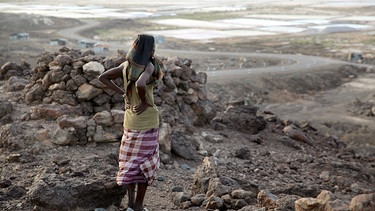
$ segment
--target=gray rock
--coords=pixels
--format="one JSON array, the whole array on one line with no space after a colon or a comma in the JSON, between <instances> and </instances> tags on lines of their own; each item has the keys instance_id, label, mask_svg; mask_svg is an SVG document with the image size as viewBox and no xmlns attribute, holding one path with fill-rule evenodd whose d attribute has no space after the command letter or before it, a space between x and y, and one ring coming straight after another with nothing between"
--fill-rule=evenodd
<instances>
[{"instance_id":1,"label":"gray rock","mask_svg":"<svg viewBox=\"0 0 375 211\"><path fill-rule=\"evenodd\" d=\"M103 92L103 90L95 87L89 84L85 83L80 86L79 87L76 93L77 97L78 100L83 101L88 101L94 98L99 95Z\"/></svg>"},{"instance_id":2,"label":"gray rock","mask_svg":"<svg viewBox=\"0 0 375 211\"><path fill-rule=\"evenodd\" d=\"M305 143L309 145L313 145L313 142L309 136L301 130L297 128L297 127L293 125L289 125L289 126L284 127L283 132L291 138L297 141L299 141Z\"/></svg>"},{"instance_id":3,"label":"gray rock","mask_svg":"<svg viewBox=\"0 0 375 211\"><path fill-rule=\"evenodd\" d=\"M59 117L56 121L59 127L63 129L66 128L72 127L78 129L85 129L87 126L87 121L86 117L82 116L76 117L71 117L67 115L62 115L64 116Z\"/></svg>"},{"instance_id":4,"label":"gray rock","mask_svg":"<svg viewBox=\"0 0 375 211\"><path fill-rule=\"evenodd\" d=\"M358 195L352 198L351 202L350 200L349 209L352 211L371 211L375 210L375 193L371 193L369 194L364 194Z\"/></svg>"},{"instance_id":5,"label":"gray rock","mask_svg":"<svg viewBox=\"0 0 375 211\"><path fill-rule=\"evenodd\" d=\"M237 149L236 149L234 153L234 156L238 158L246 160L250 160L251 158L251 156L250 149L246 147L243 148Z\"/></svg>"},{"instance_id":6,"label":"gray rock","mask_svg":"<svg viewBox=\"0 0 375 211\"><path fill-rule=\"evenodd\" d=\"M278 199L279 198L275 195L267 191L263 190L259 192L257 196L258 206L261 207L266 207L267 210L271 209L275 209L276 207L276 203Z\"/></svg>"},{"instance_id":7,"label":"gray rock","mask_svg":"<svg viewBox=\"0 0 375 211\"><path fill-rule=\"evenodd\" d=\"M82 111L80 107L78 106L71 106L64 104L66 105L41 105L35 106L30 108L31 118L31 119L36 120L38 119L55 120L60 117L64 115L74 116L78 116L82 115Z\"/></svg>"},{"instance_id":8,"label":"gray rock","mask_svg":"<svg viewBox=\"0 0 375 211\"><path fill-rule=\"evenodd\" d=\"M56 56L54 60L50 63L49 62L49 67L58 66L64 67L63 66L71 64L73 60L69 55L65 54L60 54Z\"/></svg>"},{"instance_id":9,"label":"gray rock","mask_svg":"<svg viewBox=\"0 0 375 211\"><path fill-rule=\"evenodd\" d=\"M28 82L26 79L18 76L13 76L9 78L8 83L7 91L10 92L19 91L24 89Z\"/></svg>"},{"instance_id":10,"label":"gray rock","mask_svg":"<svg viewBox=\"0 0 375 211\"><path fill-rule=\"evenodd\" d=\"M30 64L24 62L21 64L17 64L13 62L6 62L5 64L1 66L0 71L0 80L5 80L9 79L13 76L22 76L29 75L31 72L30 68Z\"/></svg>"},{"instance_id":11,"label":"gray rock","mask_svg":"<svg viewBox=\"0 0 375 211\"><path fill-rule=\"evenodd\" d=\"M43 78L42 80L42 84L43 90L48 90L48 89L52 84L61 82L63 77L66 74L62 71L61 67L57 66L52 69L50 69Z\"/></svg>"},{"instance_id":12,"label":"gray rock","mask_svg":"<svg viewBox=\"0 0 375 211\"><path fill-rule=\"evenodd\" d=\"M266 211L266 208L265 207L261 208L258 207L253 205L249 205L249 206L244 207L238 210L241 211Z\"/></svg>"},{"instance_id":13,"label":"gray rock","mask_svg":"<svg viewBox=\"0 0 375 211\"><path fill-rule=\"evenodd\" d=\"M159 146L161 151L167 154L170 154L172 149L171 130L171 128L169 124L164 122L162 122L160 127L159 130Z\"/></svg>"},{"instance_id":14,"label":"gray rock","mask_svg":"<svg viewBox=\"0 0 375 211\"><path fill-rule=\"evenodd\" d=\"M13 106L11 102L0 102L0 125L4 124L4 125L11 122L11 114L13 110Z\"/></svg>"},{"instance_id":15,"label":"gray rock","mask_svg":"<svg viewBox=\"0 0 375 211\"><path fill-rule=\"evenodd\" d=\"M99 106L104 105L110 102L111 102L111 96L108 95L104 93L102 93L93 98L93 102L97 105Z\"/></svg>"},{"instance_id":16,"label":"gray rock","mask_svg":"<svg viewBox=\"0 0 375 211\"><path fill-rule=\"evenodd\" d=\"M298 149L302 149L301 148L298 144L299 143L297 143L288 136L276 136L276 141L278 141L284 144L284 145L298 150Z\"/></svg>"},{"instance_id":17,"label":"gray rock","mask_svg":"<svg viewBox=\"0 0 375 211\"><path fill-rule=\"evenodd\" d=\"M71 80L73 81L71 82L75 82L70 84L72 85L71 88L68 87L69 90L74 91L78 89L78 87L79 87L85 83L86 83L87 80L86 79L83 75L77 75L73 76Z\"/></svg>"},{"instance_id":18,"label":"gray rock","mask_svg":"<svg viewBox=\"0 0 375 211\"><path fill-rule=\"evenodd\" d=\"M283 197L278 198L276 202L276 210L285 211L295 211L295 206L294 202L301 198L301 197L294 195L287 195Z\"/></svg>"},{"instance_id":19,"label":"gray rock","mask_svg":"<svg viewBox=\"0 0 375 211\"><path fill-rule=\"evenodd\" d=\"M196 195L192 197L191 197L190 201L191 201L193 205L197 206L201 206L206 197L205 194L199 194L197 195Z\"/></svg>"},{"instance_id":20,"label":"gray rock","mask_svg":"<svg viewBox=\"0 0 375 211\"><path fill-rule=\"evenodd\" d=\"M63 129L59 127L54 130L51 138L51 142L58 145L68 145L76 143L78 141L77 137L74 136L74 128L71 128L73 127Z\"/></svg>"},{"instance_id":21,"label":"gray rock","mask_svg":"<svg viewBox=\"0 0 375 211\"><path fill-rule=\"evenodd\" d=\"M211 178L209 181L208 188L206 194L206 196L210 196L212 195L220 197L227 194L231 192L231 187L229 186L227 186L221 183L220 178Z\"/></svg>"},{"instance_id":22,"label":"gray rock","mask_svg":"<svg viewBox=\"0 0 375 211\"><path fill-rule=\"evenodd\" d=\"M220 210L224 207L224 203L222 199L220 197L216 196L212 196L207 199L206 198L206 202L204 202L206 210L216 210L216 209Z\"/></svg>"},{"instance_id":23,"label":"gray rock","mask_svg":"<svg viewBox=\"0 0 375 211\"><path fill-rule=\"evenodd\" d=\"M191 138L186 135L183 133L178 131L174 132L172 130L171 139L171 152L186 159L190 160L194 160L196 157L196 150L192 143L191 142Z\"/></svg>"},{"instance_id":24,"label":"gray rock","mask_svg":"<svg viewBox=\"0 0 375 211\"><path fill-rule=\"evenodd\" d=\"M173 203L177 206L180 206L181 203L185 202L190 200L190 196L186 193L182 192L178 192L174 195L173 199Z\"/></svg>"},{"instance_id":25,"label":"gray rock","mask_svg":"<svg viewBox=\"0 0 375 211\"><path fill-rule=\"evenodd\" d=\"M237 210L238 210L249 205L248 204L244 199L236 199L235 201L234 199L233 208Z\"/></svg>"},{"instance_id":26,"label":"gray rock","mask_svg":"<svg viewBox=\"0 0 375 211\"><path fill-rule=\"evenodd\" d=\"M114 120L112 116L111 112L107 111L101 111L103 112L99 112L94 115L93 118L94 119L96 124L98 125L105 126L111 126L114 122Z\"/></svg>"},{"instance_id":27,"label":"gray rock","mask_svg":"<svg viewBox=\"0 0 375 211\"><path fill-rule=\"evenodd\" d=\"M246 191L241 189L236 189L238 190L234 190L231 192L231 196L235 199L245 199L251 197L256 197L256 194L250 191Z\"/></svg>"},{"instance_id":28,"label":"gray rock","mask_svg":"<svg viewBox=\"0 0 375 211\"><path fill-rule=\"evenodd\" d=\"M227 110L227 111L222 114L221 113L219 117L216 117L214 121L218 121L219 122L226 125L228 128L239 131L244 132L251 134L258 134L261 130L265 129L267 122L261 117L256 115L258 108L257 108L252 105L239 105L237 106L230 106Z\"/></svg>"},{"instance_id":29,"label":"gray rock","mask_svg":"<svg viewBox=\"0 0 375 211\"><path fill-rule=\"evenodd\" d=\"M183 190L184 192L183 187L179 186L175 186L171 188L172 192L183 192Z\"/></svg>"},{"instance_id":30,"label":"gray rock","mask_svg":"<svg viewBox=\"0 0 375 211\"><path fill-rule=\"evenodd\" d=\"M45 94L45 91L43 89L42 84L38 83L35 84L30 87L31 88L25 87L25 101L26 103L30 103L34 101L41 101L43 98Z\"/></svg>"},{"instance_id":31,"label":"gray rock","mask_svg":"<svg viewBox=\"0 0 375 211\"><path fill-rule=\"evenodd\" d=\"M113 116L113 122L116 123L122 124L124 120L124 111L122 110L114 109L110 111L111 113L112 118Z\"/></svg>"},{"instance_id":32,"label":"gray rock","mask_svg":"<svg viewBox=\"0 0 375 211\"><path fill-rule=\"evenodd\" d=\"M65 176L57 174L48 169L44 169L39 172L34 181L27 194L29 199L32 204L47 210L75 210L84 207L92 210L99 207L107 207L113 204L119 205L120 202L125 193L125 189L117 186L115 183L107 183L113 179L111 178L98 175L91 177L82 177L78 180L72 180Z\"/></svg>"},{"instance_id":33,"label":"gray rock","mask_svg":"<svg viewBox=\"0 0 375 211\"><path fill-rule=\"evenodd\" d=\"M98 125L97 125L95 133L92 137L92 140L95 142L99 143L114 142L118 142L121 137L122 132L120 129L121 133L120 134L116 134L116 131L119 131L109 127L105 127Z\"/></svg>"},{"instance_id":34,"label":"gray rock","mask_svg":"<svg viewBox=\"0 0 375 211\"><path fill-rule=\"evenodd\" d=\"M85 76L89 81L95 78L96 78L105 71L104 67L101 63L94 61L90 62L89 62L84 65L83 66L83 72Z\"/></svg>"},{"instance_id":35,"label":"gray rock","mask_svg":"<svg viewBox=\"0 0 375 211\"><path fill-rule=\"evenodd\" d=\"M297 184L289 184L282 187L278 187L274 189L273 189L269 191L275 194L282 194L280 193L291 195L297 195L303 197L313 197L317 196L320 192L319 189L320 189L317 184L299 184L295 183Z\"/></svg>"},{"instance_id":36,"label":"gray rock","mask_svg":"<svg viewBox=\"0 0 375 211\"><path fill-rule=\"evenodd\" d=\"M74 106L78 105L78 103L73 93L72 93L68 91L61 90L57 90L52 93L51 97L53 101L63 105L69 105ZM44 100L47 98L44 98L43 102L45 102Z\"/></svg>"},{"instance_id":37,"label":"gray rock","mask_svg":"<svg viewBox=\"0 0 375 211\"><path fill-rule=\"evenodd\" d=\"M5 198L6 200L10 200L19 199L26 195L27 191L24 187L20 186L12 186L8 188L5 193Z\"/></svg>"}]
</instances>

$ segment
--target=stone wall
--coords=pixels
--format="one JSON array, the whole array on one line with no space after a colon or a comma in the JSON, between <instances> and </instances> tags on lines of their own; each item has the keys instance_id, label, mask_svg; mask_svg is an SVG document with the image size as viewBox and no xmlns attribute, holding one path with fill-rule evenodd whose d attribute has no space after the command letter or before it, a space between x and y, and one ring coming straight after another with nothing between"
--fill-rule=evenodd
<instances>
[{"instance_id":1,"label":"stone wall","mask_svg":"<svg viewBox=\"0 0 375 211\"><path fill-rule=\"evenodd\" d=\"M52 53L46 52L39 58L28 83L24 89L24 100L31 108L27 120L34 120L43 119L57 122L51 133L53 143L61 145L84 144L88 142L108 142L117 141L121 138L122 132L124 101L121 95L109 89L98 80L98 76L107 70L119 65L125 61L126 52L119 51L117 55L107 58L100 56L89 50L84 52L64 47L58 52ZM161 127L170 128L181 127L192 131L194 127L208 125L216 115L215 105L207 99L205 88L207 76L204 72L197 72L191 68L191 60L173 57L160 59L164 67L164 78L155 91L155 101L160 111L161 121ZM122 79L116 79L115 82L122 87L123 83Z\"/></svg>"}]
</instances>

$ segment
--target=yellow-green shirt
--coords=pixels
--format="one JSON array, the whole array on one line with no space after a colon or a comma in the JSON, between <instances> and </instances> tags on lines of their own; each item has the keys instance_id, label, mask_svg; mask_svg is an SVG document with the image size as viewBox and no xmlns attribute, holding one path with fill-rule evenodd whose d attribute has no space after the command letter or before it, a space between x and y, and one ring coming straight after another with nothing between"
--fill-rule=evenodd
<instances>
[{"instance_id":1,"label":"yellow-green shirt","mask_svg":"<svg viewBox=\"0 0 375 211\"><path fill-rule=\"evenodd\" d=\"M155 105L153 96L154 84L150 84L146 86L146 98L149 103L153 107L148 107L145 111L138 115L135 114L132 109L134 106L139 104L140 99L136 90L135 84L134 82L131 88L131 92L128 97L129 102L131 107L127 109L125 107L124 121L124 125L123 123L124 128L136 130L146 130L159 127L159 118L157 106ZM123 71L124 85L125 91L128 82L126 75L126 69L128 65L127 61L123 63L124 68Z\"/></svg>"}]
</instances>

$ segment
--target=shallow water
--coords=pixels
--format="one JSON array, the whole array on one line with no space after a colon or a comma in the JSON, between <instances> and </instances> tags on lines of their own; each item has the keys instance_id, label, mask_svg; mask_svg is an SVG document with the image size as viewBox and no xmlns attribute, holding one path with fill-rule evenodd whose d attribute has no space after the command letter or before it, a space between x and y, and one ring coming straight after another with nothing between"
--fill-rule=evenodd
<instances>
[{"instance_id":1,"label":"shallow water","mask_svg":"<svg viewBox=\"0 0 375 211\"><path fill-rule=\"evenodd\" d=\"M168 1L154 1L148 0L140 2L138 1L122 1L116 0L109 3L106 1L94 0L87 4L69 0L58 1L58 3L51 3L50 1L38 0L31 1L0 3L0 12L15 13L24 13L48 16L76 18L80 19L95 18L131 19L157 17L167 17L164 19L159 19L153 22L163 26L172 26L181 28L183 29L165 30L156 30L146 32L156 35L191 40L207 40L217 38L224 38L246 36L262 36L282 34L309 33L330 33L343 31L348 31L367 30L375 28L375 16L367 15L360 16L337 13L335 9L344 7L349 8L353 8L375 6L375 1L336 1L332 0L318 1L312 1L292 0L280 2L271 0L243 1L207 0L200 1L196 0L187 2L186 1L176 0L172 2ZM170 17L180 13L207 12L223 12L244 11L246 10L255 14L245 14L240 18L225 19L208 21L198 20L192 20ZM299 11L286 14L282 14L276 9L274 13L266 8L272 5L276 6L291 7L299 5L298 9L305 8L315 11L310 16L308 11L304 15ZM254 8L259 8L266 9L263 15L261 10L251 10ZM326 15L328 9L332 9L332 15ZM320 16L318 13L320 8L325 8Z\"/></svg>"}]
</instances>

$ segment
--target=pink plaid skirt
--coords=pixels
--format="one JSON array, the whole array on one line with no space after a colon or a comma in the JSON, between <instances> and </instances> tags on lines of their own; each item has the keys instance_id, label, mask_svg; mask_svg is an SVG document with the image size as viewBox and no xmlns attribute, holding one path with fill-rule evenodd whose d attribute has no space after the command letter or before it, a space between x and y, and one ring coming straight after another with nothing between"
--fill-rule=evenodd
<instances>
[{"instance_id":1,"label":"pink plaid skirt","mask_svg":"<svg viewBox=\"0 0 375 211\"><path fill-rule=\"evenodd\" d=\"M134 130L124 129L124 133L122 138L119 155L119 170L116 179L116 181L119 186L136 183L148 183L150 186L155 178L156 172L159 168L160 164L159 152L158 143L158 128L147 130Z\"/></svg>"}]
</instances>

